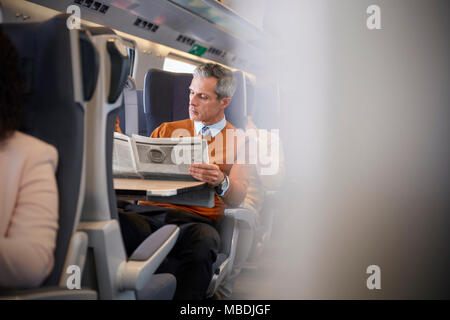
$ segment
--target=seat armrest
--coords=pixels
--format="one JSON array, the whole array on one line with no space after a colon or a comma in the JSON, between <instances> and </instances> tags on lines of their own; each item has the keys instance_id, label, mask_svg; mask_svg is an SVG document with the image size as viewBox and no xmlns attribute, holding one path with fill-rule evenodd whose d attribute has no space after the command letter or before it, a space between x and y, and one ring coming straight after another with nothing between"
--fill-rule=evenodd
<instances>
[{"instance_id":1,"label":"seat armrest","mask_svg":"<svg viewBox=\"0 0 450 320\"><path fill-rule=\"evenodd\" d=\"M4 293L0 294L0 300L97 300L97 292L93 290L81 289L76 289L70 290L63 287L48 287L33 289L17 290Z\"/></svg>"},{"instance_id":2,"label":"seat armrest","mask_svg":"<svg viewBox=\"0 0 450 320\"><path fill-rule=\"evenodd\" d=\"M119 283L122 290L141 290L147 283L153 274L170 251L174 246L179 234L179 228L174 225L166 225L149 236L132 254L128 261L122 263L118 273Z\"/></svg>"},{"instance_id":3,"label":"seat armrest","mask_svg":"<svg viewBox=\"0 0 450 320\"><path fill-rule=\"evenodd\" d=\"M248 209L243 208L239 207L235 207L233 208L229 208L225 209L224 214L227 216L231 216L233 217L241 223L243 222L247 224L250 228L255 228L256 226L256 214Z\"/></svg>"}]
</instances>

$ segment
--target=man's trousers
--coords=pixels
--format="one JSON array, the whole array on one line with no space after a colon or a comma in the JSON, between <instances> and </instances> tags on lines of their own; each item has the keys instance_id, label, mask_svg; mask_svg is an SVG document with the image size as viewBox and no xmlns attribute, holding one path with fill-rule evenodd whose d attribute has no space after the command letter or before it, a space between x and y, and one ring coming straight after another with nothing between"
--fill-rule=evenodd
<instances>
[{"instance_id":1,"label":"man's trousers","mask_svg":"<svg viewBox=\"0 0 450 320\"><path fill-rule=\"evenodd\" d=\"M155 273L171 273L176 277L177 285L174 300L191 300L204 299L212 276L212 265L216 260L220 246L220 238L215 221L182 210L146 205L133 205L129 204L119 207L119 220L127 255L130 256L139 245L153 232L167 224L176 224L180 229L179 237L174 247Z\"/></svg>"}]
</instances>

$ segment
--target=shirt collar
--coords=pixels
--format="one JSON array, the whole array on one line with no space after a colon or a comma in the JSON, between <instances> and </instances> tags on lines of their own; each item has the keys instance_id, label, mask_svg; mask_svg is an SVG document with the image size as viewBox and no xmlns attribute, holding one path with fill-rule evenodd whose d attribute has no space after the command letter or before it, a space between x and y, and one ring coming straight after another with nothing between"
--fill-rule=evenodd
<instances>
[{"instance_id":1,"label":"shirt collar","mask_svg":"<svg viewBox=\"0 0 450 320\"><path fill-rule=\"evenodd\" d=\"M210 125L208 125L209 130L210 128L211 136L214 137L226 126L226 120L224 115L224 118L218 122L214 124ZM194 121L194 126L196 134L200 135L200 132L204 125L201 121Z\"/></svg>"}]
</instances>

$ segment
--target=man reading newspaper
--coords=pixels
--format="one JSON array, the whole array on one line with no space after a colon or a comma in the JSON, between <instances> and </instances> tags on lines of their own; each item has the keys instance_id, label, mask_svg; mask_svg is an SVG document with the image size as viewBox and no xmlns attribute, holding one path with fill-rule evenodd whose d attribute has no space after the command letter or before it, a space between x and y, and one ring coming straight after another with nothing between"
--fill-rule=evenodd
<instances>
[{"instance_id":1,"label":"man reading newspaper","mask_svg":"<svg viewBox=\"0 0 450 320\"><path fill-rule=\"evenodd\" d=\"M227 206L238 206L245 198L248 181L248 169L246 164L238 164L239 152L245 152L245 143L241 144L233 133L236 129L225 119L224 110L229 105L236 86L232 72L216 64L207 63L196 68L190 87L189 113L190 119L164 123L151 134L151 138L161 138L191 136L201 136L208 140L209 152L209 163L192 164L188 172L195 178L206 183L215 190L215 206L211 208L151 202L142 202L138 205L126 205L119 209L120 223L128 255L132 253L135 249L150 233L170 222L180 227L180 235L172 251L158 269L157 273L171 273L177 278L177 287L174 299L204 299L212 274L212 265L216 259L220 245L220 238L217 227Z\"/></svg>"}]
</instances>

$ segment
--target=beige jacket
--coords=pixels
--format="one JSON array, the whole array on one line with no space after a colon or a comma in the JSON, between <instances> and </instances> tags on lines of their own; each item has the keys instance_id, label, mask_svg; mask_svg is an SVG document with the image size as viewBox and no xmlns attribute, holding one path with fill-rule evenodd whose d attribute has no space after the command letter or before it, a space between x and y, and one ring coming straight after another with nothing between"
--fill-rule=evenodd
<instances>
[{"instance_id":1,"label":"beige jacket","mask_svg":"<svg viewBox=\"0 0 450 320\"><path fill-rule=\"evenodd\" d=\"M54 254L58 224L58 196L55 172L57 166L58 156L56 149L52 146L34 137L16 131L10 138L0 145L0 288L29 288L39 286L52 270L54 262Z\"/></svg>"}]
</instances>

